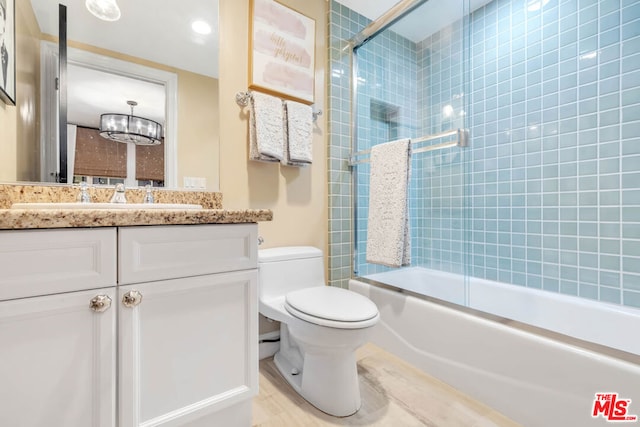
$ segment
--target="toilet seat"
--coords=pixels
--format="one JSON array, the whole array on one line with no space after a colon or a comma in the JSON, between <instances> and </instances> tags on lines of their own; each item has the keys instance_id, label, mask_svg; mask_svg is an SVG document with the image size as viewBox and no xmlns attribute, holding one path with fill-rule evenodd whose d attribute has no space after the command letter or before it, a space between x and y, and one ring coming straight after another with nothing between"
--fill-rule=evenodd
<instances>
[{"instance_id":1,"label":"toilet seat","mask_svg":"<svg viewBox=\"0 0 640 427\"><path fill-rule=\"evenodd\" d=\"M376 305L366 297L351 291L335 287L325 286L317 286L290 292L286 295L284 305L286 310L292 315L300 319L322 326L343 329L354 329L363 328L373 325L378 321L379 315Z\"/></svg>"}]
</instances>

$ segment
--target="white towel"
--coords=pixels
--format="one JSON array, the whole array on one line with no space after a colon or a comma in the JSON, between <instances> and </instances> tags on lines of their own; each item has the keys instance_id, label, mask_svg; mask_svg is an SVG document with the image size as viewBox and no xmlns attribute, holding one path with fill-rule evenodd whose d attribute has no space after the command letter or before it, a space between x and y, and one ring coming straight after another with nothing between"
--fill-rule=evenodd
<instances>
[{"instance_id":1,"label":"white towel","mask_svg":"<svg viewBox=\"0 0 640 427\"><path fill-rule=\"evenodd\" d=\"M371 148L370 163L370 187L367 244L366 251L366 262L385 265L392 267L398 267L410 264L410 241L408 207L408 193L411 163L411 144L408 138L377 145Z\"/></svg>"},{"instance_id":2,"label":"white towel","mask_svg":"<svg viewBox=\"0 0 640 427\"><path fill-rule=\"evenodd\" d=\"M284 155L283 107L281 99L268 95L257 92L252 92L250 107L250 121L249 125L250 141L250 151L249 156L250 160L270 162L278 162L282 160Z\"/></svg>"},{"instance_id":3,"label":"white towel","mask_svg":"<svg viewBox=\"0 0 640 427\"><path fill-rule=\"evenodd\" d=\"M305 166L312 163L312 149L313 133L312 108L308 105L293 101L288 100L284 102L285 108L285 132L284 157L281 163L285 165L294 166Z\"/></svg>"}]
</instances>

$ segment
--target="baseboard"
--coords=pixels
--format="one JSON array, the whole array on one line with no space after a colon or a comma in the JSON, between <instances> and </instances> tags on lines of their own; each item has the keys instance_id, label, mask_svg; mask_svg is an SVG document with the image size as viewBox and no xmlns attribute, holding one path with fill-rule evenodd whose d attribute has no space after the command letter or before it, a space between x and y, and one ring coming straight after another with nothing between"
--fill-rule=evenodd
<instances>
[{"instance_id":1,"label":"baseboard","mask_svg":"<svg viewBox=\"0 0 640 427\"><path fill-rule=\"evenodd\" d=\"M266 358L271 357L279 350L280 345L280 341L272 342L269 341L279 339L280 334L279 331L272 331L267 333L259 335L259 359L261 360ZM265 340L270 340L267 342L262 342Z\"/></svg>"}]
</instances>

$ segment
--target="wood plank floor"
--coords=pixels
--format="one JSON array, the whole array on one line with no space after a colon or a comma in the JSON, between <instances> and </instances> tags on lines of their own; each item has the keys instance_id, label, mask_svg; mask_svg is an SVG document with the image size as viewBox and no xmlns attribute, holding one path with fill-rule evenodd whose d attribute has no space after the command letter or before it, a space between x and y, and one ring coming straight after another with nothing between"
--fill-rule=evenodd
<instances>
[{"instance_id":1,"label":"wood plank floor","mask_svg":"<svg viewBox=\"0 0 640 427\"><path fill-rule=\"evenodd\" d=\"M362 400L362 407L357 413L349 417L341 418L332 417L318 410L299 396L279 374L272 358L265 359L260 362L260 393L253 401L253 426L267 427L302 426L333 426L344 425L393 427L397 426L408 427L416 426L441 427L514 427L519 425L501 414L463 394L385 351L371 344L367 344L360 349L357 356Z\"/></svg>"}]
</instances>

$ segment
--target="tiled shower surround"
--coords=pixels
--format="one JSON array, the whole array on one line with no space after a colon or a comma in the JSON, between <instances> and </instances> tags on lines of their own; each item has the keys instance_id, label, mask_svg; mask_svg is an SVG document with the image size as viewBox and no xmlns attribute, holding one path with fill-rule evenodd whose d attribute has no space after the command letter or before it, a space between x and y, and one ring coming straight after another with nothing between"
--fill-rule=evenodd
<instances>
[{"instance_id":1,"label":"tiled shower surround","mask_svg":"<svg viewBox=\"0 0 640 427\"><path fill-rule=\"evenodd\" d=\"M473 12L465 23L457 22L416 43L387 32L360 49L358 99L358 150L405 134L416 137L460 126L462 120L470 130L470 146L414 155L409 207L412 218L412 265L467 274L472 276L640 308L640 3L636 0L548 0L536 11L532 1L496 0ZM346 286L351 264L352 198L347 160L350 153L350 55L343 49L345 41L368 24L368 20L332 1L330 11L331 80L330 97L330 280L333 285ZM357 270L360 275L381 270L364 262L368 169L359 165ZM371 106L398 106L400 124L381 128L378 114L371 114ZM411 89L404 93L389 84L400 80Z\"/></svg>"}]
</instances>

